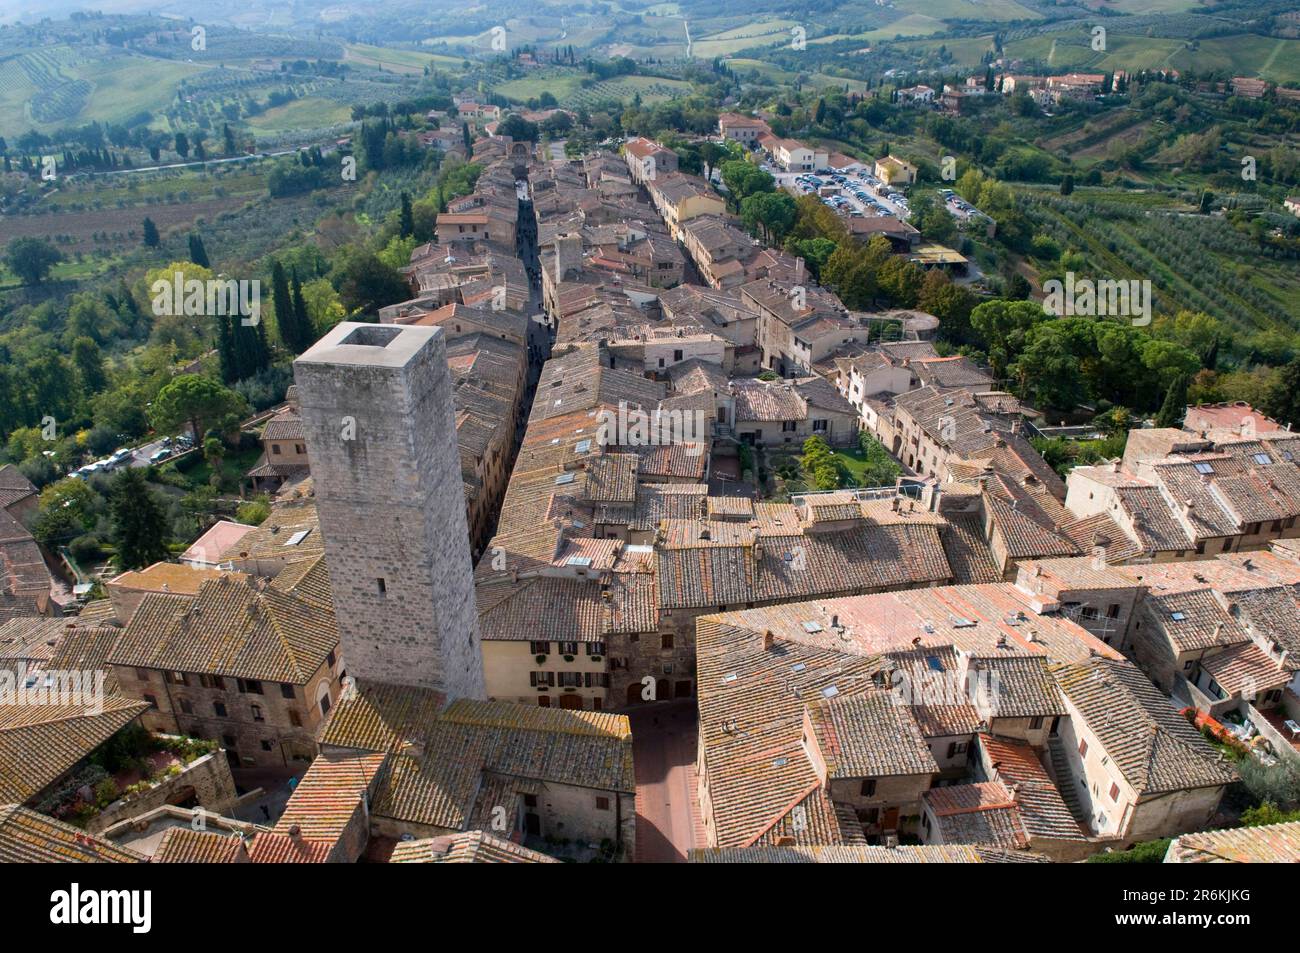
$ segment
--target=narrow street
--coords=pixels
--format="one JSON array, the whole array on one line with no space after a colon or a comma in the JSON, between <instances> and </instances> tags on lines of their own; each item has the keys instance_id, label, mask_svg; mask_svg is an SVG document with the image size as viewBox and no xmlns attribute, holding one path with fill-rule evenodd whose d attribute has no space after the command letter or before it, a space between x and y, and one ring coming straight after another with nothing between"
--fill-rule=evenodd
<instances>
[{"instance_id":1,"label":"narrow street","mask_svg":"<svg viewBox=\"0 0 1300 953\"><path fill-rule=\"evenodd\" d=\"M635 863L684 863L690 849L705 845L699 809L695 765L697 746L697 713L693 699L629 708L626 713L632 725L637 817Z\"/></svg>"}]
</instances>

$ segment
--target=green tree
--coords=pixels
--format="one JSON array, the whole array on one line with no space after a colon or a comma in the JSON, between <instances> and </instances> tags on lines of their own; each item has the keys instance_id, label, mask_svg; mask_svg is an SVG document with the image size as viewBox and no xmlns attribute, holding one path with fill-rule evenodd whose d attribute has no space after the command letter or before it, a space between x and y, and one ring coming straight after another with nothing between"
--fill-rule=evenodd
<instances>
[{"instance_id":1,"label":"green tree","mask_svg":"<svg viewBox=\"0 0 1300 953\"><path fill-rule=\"evenodd\" d=\"M88 336L77 337L73 343L72 360L77 369L80 380L82 393L88 397L100 392L107 386L108 380L101 351L98 344Z\"/></svg>"},{"instance_id":2,"label":"green tree","mask_svg":"<svg viewBox=\"0 0 1300 953\"><path fill-rule=\"evenodd\" d=\"M730 153L721 145L712 141L706 141L700 146L699 154L706 179L711 178L711 171L718 166L719 161L727 157Z\"/></svg>"},{"instance_id":3,"label":"green tree","mask_svg":"<svg viewBox=\"0 0 1300 953\"><path fill-rule=\"evenodd\" d=\"M208 427L219 426L237 420L249 411L242 396L210 378L195 374L183 374L176 377L159 391L150 412L150 421L155 430L165 433L173 433L184 425L188 425L196 440L201 440Z\"/></svg>"},{"instance_id":4,"label":"green tree","mask_svg":"<svg viewBox=\"0 0 1300 953\"><path fill-rule=\"evenodd\" d=\"M133 570L148 566L167 557L167 522L164 510L149 487L142 468L128 468L121 471L113 481L110 506L117 563L120 569Z\"/></svg>"},{"instance_id":5,"label":"green tree","mask_svg":"<svg viewBox=\"0 0 1300 953\"><path fill-rule=\"evenodd\" d=\"M404 191L400 195L399 235L403 238L414 236L415 226L410 194Z\"/></svg>"},{"instance_id":6,"label":"green tree","mask_svg":"<svg viewBox=\"0 0 1300 953\"><path fill-rule=\"evenodd\" d=\"M44 487L38 498L38 508L32 531L35 538L48 547L67 542L93 528L100 503L98 495L84 480L66 478Z\"/></svg>"},{"instance_id":7,"label":"green tree","mask_svg":"<svg viewBox=\"0 0 1300 953\"><path fill-rule=\"evenodd\" d=\"M202 240L198 233L191 233L188 238L190 260L194 263L205 268L210 268L211 265Z\"/></svg>"},{"instance_id":8,"label":"green tree","mask_svg":"<svg viewBox=\"0 0 1300 953\"><path fill-rule=\"evenodd\" d=\"M361 249L353 249L339 257L331 277L342 303L349 313L366 316L375 315L380 308L410 298L410 289L405 278L393 267L383 262L375 253Z\"/></svg>"},{"instance_id":9,"label":"green tree","mask_svg":"<svg viewBox=\"0 0 1300 953\"><path fill-rule=\"evenodd\" d=\"M779 244L794 225L796 218L796 208L793 198L786 192L761 192L747 196L741 203L742 219L751 231L760 231L765 242L769 244Z\"/></svg>"},{"instance_id":10,"label":"green tree","mask_svg":"<svg viewBox=\"0 0 1300 953\"><path fill-rule=\"evenodd\" d=\"M143 238L143 244L147 247L158 247L160 244L160 236L156 225L151 218L145 217L142 224Z\"/></svg>"},{"instance_id":11,"label":"green tree","mask_svg":"<svg viewBox=\"0 0 1300 953\"><path fill-rule=\"evenodd\" d=\"M315 328L308 310L301 282L295 268L291 280L292 306L294 317L294 321L302 351L304 351L314 343L316 338Z\"/></svg>"},{"instance_id":12,"label":"green tree","mask_svg":"<svg viewBox=\"0 0 1300 953\"><path fill-rule=\"evenodd\" d=\"M976 305L970 313L970 326L979 336L986 352L995 378L1005 377L1008 366L1016 360L1024 346L1026 336L1032 328L1046 319L1043 309L1038 303L1024 301L993 300Z\"/></svg>"},{"instance_id":13,"label":"green tree","mask_svg":"<svg viewBox=\"0 0 1300 953\"><path fill-rule=\"evenodd\" d=\"M295 310L287 275L281 262L277 258L272 265L272 293L278 333L285 348L296 354L305 350L308 344L302 342L303 336L298 325L298 314Z\"/></svg>"},{"instance_id":14,"label":"green tree","mask_svg":"<svg viewBox=\"0 0 1300 953\"><path fill-rule=\"evenodd\" d=\"M226 449L220 437L213 436L207 438L203 441L202 450L204 458L208 463L211 469L210 484L215 488L220 486L222 478L222 467L226 453Z\"/></svg>"},{"instance_id":15,"label":"green tree","mask_svg":"<svg viewBox=\"0 0 1300 953\"><path fill-rule=\"evenodd\" d=\"M830 256L834 253L837 247L835 242L825 238L814 238L798 240L788 243L787 250L791 253L804 259L805 263L813 277L820 281L822 270Z\"/></svg>"},{"instance_id":16,"label":"green tree","mask_svg":"<svg viewBox=\"0 0 1300 953\"><path fill-rule=\"evenodd\" d=\"M931 193L921 195L913 204L910 223L917 228L926 239L936 242L948 242L956 235L956 224L949 212Z\"/></svg>"},{"instance_id":17,"label":"green tree","mask_svg":"<svg viewBox=\"0 0 1300 953\"><path fill-rule=\"evenodd\" d=\"M60 251L43 239L32 237L19 237L11 240L6 247L5 263L19 278L26 285L39 285L49 274L52 267L64 259Z\"/></svg>"},{"instance_id":18,"label":"green tree","mask_svg":"<svg viewBox=\"0 0 1300 953\"><path fill-rule=\"evenodd\" d=\"M1081 352L1086 353L1093 341L1092 337L1081 333L1076 320L1059 320L1039 323L1027 335L1025 348L1009 370L1019 381L1019 394L1046 409L1069 410L1086 398L1087 393L1079 358Z\"/></svg>"},{"instance_id":19,"label":"green tree","mask_svg":"<svg viewBox=\"0 0 1300 953\"><path fill-rule=\"evenodd\" d=\"M1264 408L1267 413L1284 424L1289 424L1293 427L1300 427L1300 358L1297 358L1279 370L1276 380L1267 392Z\"/></svg>"},{"instance_id":20,"label":"green tree","mask_svg":"<svg viewBox=\"0 0 1300 953\"><path fill-rule=\"evenodd\" d=\"M1154 421L1156 427L1173 428L1180 426L1186 410L1189 378L1185 375L1180 375L1168 389L1161 407Z\"/></svg>"},{"instance_id":21,"label":"green tree","mask_svg":"<svg viewBox=\"0 0 1300 953\"><path fill-rule=\"evenodd\" d=\"M924 280L925 272L917 263L908 261L903 256L895 255L887 259L881 266L877 276L881 293L885 295L894 306L908 309L915 308Z\"/></svg>"},{"instance_id":22,"label":"green tree","mask_svg":"<svg viewBox=\"0 0 1300 953\"><path fill-rule=\"evenodd\" d=\"M842 484L842 474L840 466L826 441L819 436L808 437L803 444L802 467L812 476L815 487L820 490L838 489Z\"/></svg>"},{"instance_id":23,"label":"green tree","mask_svg":"<svg viewBox=\"0 0 1300 953\"><path fill-rule=\"evenodd\" d=\"M940 318L940 334L947 340L954 343L970 343L972 336L969 319L976 300L973 294L965 288L955 284L941 269L931 269L925 273L917 299L916 308Z\"/></svg>"},{"instance_id":24,"label":"green tree","mask_svg":"<svg viewBox=\"0 0 1300 953\"><path fill-rule=\"evenodd\" d=\"M901 472L901 468L884 447L870 432L864 429L859 434L859 444L864 456L864 465L863 482L865 486L886 486L895 484Z\"/></svg>"},{"instance_id":25,"label":"green tree","mask_svg":"<svg viewBox=\"0 0 1300 953\"><path fill-rule=\"evenodd\" d=\"M739 208L746 197L761 192L769 192L775 190L775 181L771 175L752 163L742 159L726 161L719 167L723 182L728 191L729 200L734 208Z\"/></svg>"},{"instance_id":26,"label":"green tree","mask_svg":"<svg viewBox=\"0 0 1300 953\"><path fill-rule=\"evenodd\" d=\"M517 114L511 114L499 123L496 134L500 136L508 136L515 141L521 141L536 142L539 137L539 130L536 124L526 120Z\"/></svg>"}]
</instances>

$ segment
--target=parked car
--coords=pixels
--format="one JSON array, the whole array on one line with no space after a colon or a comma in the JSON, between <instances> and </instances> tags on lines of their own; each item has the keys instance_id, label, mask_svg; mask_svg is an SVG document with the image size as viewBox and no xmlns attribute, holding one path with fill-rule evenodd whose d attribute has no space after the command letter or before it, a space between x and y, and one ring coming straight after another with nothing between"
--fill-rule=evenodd
<instances>
[{"instance_id":1,"label":"parked car","mask_svg":"<svg viewBox=\"0 0 1300 953\"><path fill-rule=\"evenodd\" d=\"M172 455L170 450L165 447L156 451L150 455L149 460L150 464L157 464L167 459Z\"/></svg>"}]
</instances>

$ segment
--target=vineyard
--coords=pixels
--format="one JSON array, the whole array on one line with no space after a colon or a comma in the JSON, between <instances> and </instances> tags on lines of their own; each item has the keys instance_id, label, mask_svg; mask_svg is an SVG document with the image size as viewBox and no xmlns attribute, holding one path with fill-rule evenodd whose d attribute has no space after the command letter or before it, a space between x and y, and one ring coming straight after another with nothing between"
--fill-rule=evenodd
<instances>
[{"instance_id":1,"label":"vineyard","mask_svg":"<svg viewBox=\"0 0 1300 953\"><path fill-rule=\"evenodd\" d=\"M684 81L652 76L627 76L585 84L586 74L578 70L566 68L556 68L547 71L546 76L535 76L503 83L492 91L515 102L524 103L547 92L554 96L561 106L572 109L590 108L604 102L615 101L629 104L639 95L643 103L651 103L683 96L690 92L690 84Z\"/></svg>"},{"instance_id":2,"label":"vineyard","mask_svg":"<svg viewBox=\"0 0 1300 953\"><path fill-rule=\"evenodd\" d=\"M14 53L0 61L0 135L12 138L32 127L48 129L92 120L116 121L143 111L162 111L174 100L178 82L205 68L196 65L148 58L105 48L95 48L82 52L67 46L48 46L29 52Z\"/></svg>"}]
</instances>

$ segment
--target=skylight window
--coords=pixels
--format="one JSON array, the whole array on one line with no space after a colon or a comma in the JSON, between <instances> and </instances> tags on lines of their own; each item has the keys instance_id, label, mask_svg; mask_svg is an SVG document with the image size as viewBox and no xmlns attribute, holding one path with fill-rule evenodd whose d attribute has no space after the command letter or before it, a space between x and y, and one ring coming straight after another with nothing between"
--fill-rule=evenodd
<instances>
[{"instance_id":1,"label":"skylight window","mask_svg":"<svg viewBox=\"0 0 1300 953\"><path fill-rule=\"evenodd\" d=\"M286 541L285 546L296 546L301 544L310 533L310 529L296 532Z\"/></svg>"},{"instance_id":2,"label":"skylight window","mask_svg":"<svg viewBox=\"0 0 1300 953\"><path fill-rule=\"evenodd\" d=\"M1173 621L1178 622L1184 621L1186 617L1185 613L1179 611L1175 611L1171 613L1171 617Z\"/></svg>"},{"instance_id":3,"label":"skylight window","mask_svg":"<svg viewBox=\"0 0 1300 953\"><path fill-rule=\"evenodd\" d=\"M807 633L816 633L822 631L823 627L816 621L806 621L801 624Z\"/></svg>"},{"instance_id":4,"label":"skylight window","mask_svg":"<svg viewBox=\"0 0 1300 953\"><path fill-rule=\"evenodd\" d=\"M1273 462L1270 456L1267 453L1261 452L1253 454L1253 460L1260 465L1271 465Z\"/></svg>"},{"instance_id":5,"label":"skylight window","mask_svg":"<svg viewBox=\"0 0 1300 953\"><path fill-rule=\"evenodd\" d=\"M824 698L833 698L839 694L838 689L835 685L831 684L822 689L821 693Z\"/></svg>"},{"instance_id":6,"label":"skylight window","mask_svg":"<svg viewBox=\"0 0 1300 953\"><path fill-rule=\"evenodd\" d=\"M796 673L800 673L806 670L806 663L798 662L792 665L792 671Z\"/></svg>"},{"instance_id":7,"label":"skylight window","mask_svg":"<svg viewBox=\"0 0 1300 953\"><path fill-rule=\"evenodd\" d=\"M1194 463L1195 470L1199 473L1204 474L1213 474L1213 468L1209 463L1201 462Z\"/></svg>"},{"instance_id":8,"label":"skylight window","mask_svg":"<svg viewBox=\"0 0 1300 953\"><path fill-rule=\"evenodd\" d=\"M571 472L565 472L556 477L554 483L557 485L565 485L573 482L576 476Z\"/></svg>"},{"instance_id":9,"label":"skylight window","mask_svg":"<svg viewBox=\"0 0 1300 953\"><path fill-rule=\"evenodd\" d=\"M933 671L940 672L944 671L944 666L942 660L937 656L932 655L926 657L927 666Z\"/></svg>"}]
</instances>

